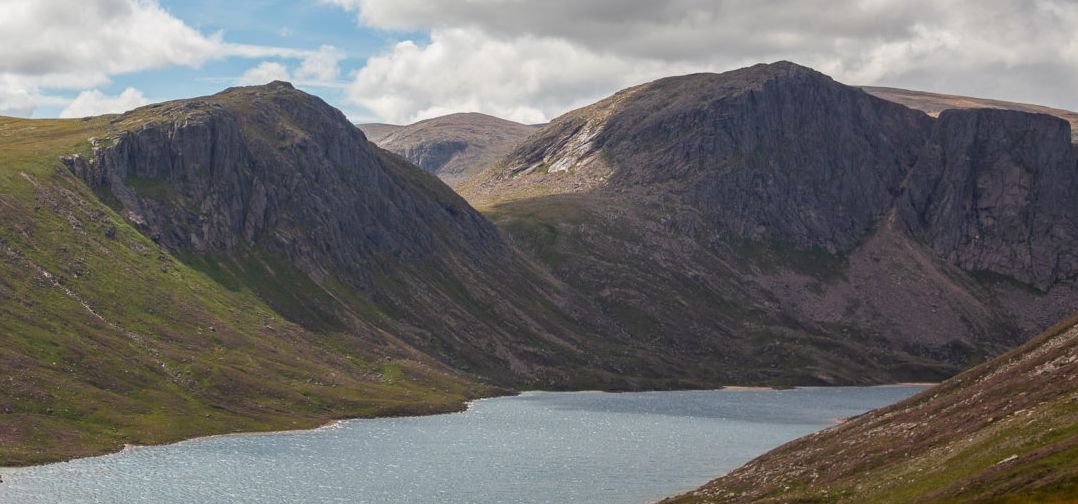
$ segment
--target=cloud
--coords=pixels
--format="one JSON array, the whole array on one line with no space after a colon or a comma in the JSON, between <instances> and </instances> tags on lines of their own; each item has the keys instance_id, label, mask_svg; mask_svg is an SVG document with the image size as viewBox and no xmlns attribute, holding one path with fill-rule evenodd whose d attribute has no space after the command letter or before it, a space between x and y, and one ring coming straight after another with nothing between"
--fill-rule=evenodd
<instances>
[{"instance_id":1,"label":"cloud","mask_svg":"<svg viewBox=\"0 0 1078 504\"><path fill-rule=\"evenodd\" d=\"M331 45L323 45L316 51L306 51L300 64L293 73L285 64L274 61L265 61L246 71L234 82L239 85L253 85L264 84L275 80L290 81L296 84L313 87L344 87L343 83L336 81L340 74L339 62L346 57L344 52Z\"/></svg>"},{"instance_id":2,"label":"cloud","mask_svg":"<svg viewBox=\"0 0 1078 504\"><path fill-rule=\"evenodd\" d=\"M616 57L597 53L562 40L548 38L494 39L480 32L462 29L438 29L431 32L431 43L422 46L410 41L398 43L389 53L368 59L367 65L357 73L348 95L352 101L372 111L388 122L406 123L458 111L479 111L526 123L543 122L573 106L579 106L593 101L612 89L660 77L668 73L689 71L693 66Z\"/></svg>"},{"instance_id":3,"label":"cloud","mask_svg":"<svg viewBox=\"0 0 1078 504\"><path fill-rule=\"evenodd\" d=\"M57 0L6 0L0 12L0 71L18 75L61 75L75 79L71 87L101 84L110 75L173 65L198 65L220 52L223 43L220 34L206 36L188 26L152 2L129 0L88 0L75 3Z\"/></svg>"},{"instance_id":4,"label":"cloud","mask_svg":"<svg viewBox=\"0 0 1078 504\"><path fill-rule=\"evenodd\" d=\"M344 52L330 45L322 45L319 50L311 53L303 59L302 63L296 72L297 79L304 79L322 81L331 81L337 78L340 73L339 63L345 56Z\"/></svg>"},{"instance_id":5,"label":"cloud","mask_svg":"<svg viewBox=\"0 0 1078 504\"><path fill-rule=\"evenodd\" d=\"M792 0L751 1L741 0L548 0L541 2L518 0L322 0L355 12L360 25L390 31L429 31L430 43L404 42L371 60L356 76L352 100L392 119L421 117L440 106L446 110L478 105L488 111L540 110L545 117L574 105L565 88L576 88L587 96L607 95L635 79L700 70L726 70L755 63L786 59L812 66L847 83L889 85L1041 103L1078 109L1078 29L1078 2L1067 0L842 0L814 1ZM439 89L446 82L467 96L456 100ZM475 53L489 57L490 66L508 65L505 69L485 68L476 61ZM487 98L484 92L515 86L516 98L501 91Z\"/></svg>"},{"instance_id":6,"label":"cloud","mask_svg":"<svg viewBox=\"0 0 1078 504\"><path fill-rule=\"evenodd\" d=\"M150 103L140 90L129 87L117 96L108 96L95 89L81 92L60 114L60 118L76 118L113 113L121 113Z\"/></svg>"},{"instance_id":7,"label":"cloud","mask_svg":"<svg viewBox=\"0 0 1078 504\"><path fill-rule=\"evenodd\" d=\"M283 64L276 62L263 62L258 65L248 70L241 75L237 81L238 85L258 85L268 83L277 80L285 81L292 80L287 69Z\"/></svg>"},{"instance_id":8,"label":"cloud","mask_svg":"<svg viewBox=\"0 0 1078 504\"><path fill-rule=\"evenodd\" d=\"M89 89L109 84L111 76L173 66L197 67L210 60L232 57L257 58L307 58L320 53L296 49L231 43L224 41L222 33L204 34L175 17L153 0L3 0L0 4L0 112L29 116L39 106L56 104L57 98L48 94L49 89Z\"/></svg>"}]
</instances>

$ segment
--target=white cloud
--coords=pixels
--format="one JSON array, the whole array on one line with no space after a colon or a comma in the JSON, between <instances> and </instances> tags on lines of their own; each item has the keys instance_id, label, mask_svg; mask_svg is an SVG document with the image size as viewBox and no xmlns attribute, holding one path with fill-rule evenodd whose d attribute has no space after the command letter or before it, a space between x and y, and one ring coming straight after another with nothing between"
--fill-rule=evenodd
<instances>
[{"instance_id":1,"label":"white cloud","mask_svg":"<svg viewBox=\"0 0 1078 504\"><path fill-rule=\"evenodd\" d=\"M253 85L264 84L275 80L290 81L295 84L313 87L344 87L343 83L336 81L340 74L339 62L346 57L344 52L331 45L323 45L316 51L308 51L304 53L301 63L292 73L285 64L274 61L265 61L256 66L245 71L235 82L239 85Z\"/></svg>"},{"instance_id":2,"label":"white cloud","mask_svg":"<svg viewBox=\"0 0 1078 504\"><path fill-rule=\"evenodd\" d=\"M520 0L322 0L355 12L359 24L385 30L429 30L430 44L402 42L374 59L357 74L351 99L390 120L410 120L442 110L455 111L465 107L522 118L537 110L547 117L570 108L581 96L603 96L639 79L699 70L725 70L755 63L787 59L819 69L842 81L857 84L879 84L1033 102L1078 109L1078 22L1078 2L1068 0L842 0L810 2L799 0L748 1L744 0L548 0L541 2Z\"/></svg>"},{"instance_id":3,"label":"white cloud","mask_svg":"<svg viewBox=\"0 0 1078 504\"><path fill-rule=\"evenodd\" d=\"M589 103L611 90L678 72L689 71L694 65L625 58L597 53L562 40L547 38L526 38L499 40L477 31L460 29L437 29L431 32L431 42L424 46L408 41L397 44L389 53L369 59L366 66L357 73L349 92L352 101L369 109L390 123L406 123L458 111L478 111L526 123L543 122L571 107Z\"/></svg>"},{"instance_id":4,"label":"white cloud","mask_svg":"<svg viewBox=\"0 0 1078 504\"><path fill-rule=\"evenodd\" d=\"M106 95L96 89L81 92L60 114L60 118L76 118L113 113L121 113L149 103L141 91L134 88L128 87L120 94L116 96Z\"/></svg>"},{"instance_id":5,"label":"white cloud","mask_svg":"<svg viewBox=\"0 0 1078 504\"><path fill-rule=\"evenodd\" d=\"M340 74L339 62L345 57L345 53L333 46L329 45L322 45L318 51L313 52L304 58L300 66L296 71L296 77L299 79L305 79L321 81L331 81L337 78Z\"/></svg>"},{"instance_id":6,"label":"white cloud","mask_svg":"<svg viewBox=\"0 0 1078 504\"><path fill-rule=\"evenodd\" d=\"M256 85L265 84L277 80L285 81L292 80L287 69L283 64L276 62L263 62L258 65L244 72L236 82L240 85Z\"/></svg>"},{"instance_id":7,"label":"white cloud","mask_svg":"<svg viewBox=\"0 0 1078 504\"><path fill-rule=\"evenodd\" d=\"M221 33L204 34L175 17L153 0L1 0L0 5L0 112L28 116L39 106L57 104L58 98L49 94L49 89L89 89L107 84L116 75L172 66L197 67L210 60L230 57L261 58L273 57L294 58L325 57L318 52L286 48L227 43Z\"/></svg>"}]
</instances>

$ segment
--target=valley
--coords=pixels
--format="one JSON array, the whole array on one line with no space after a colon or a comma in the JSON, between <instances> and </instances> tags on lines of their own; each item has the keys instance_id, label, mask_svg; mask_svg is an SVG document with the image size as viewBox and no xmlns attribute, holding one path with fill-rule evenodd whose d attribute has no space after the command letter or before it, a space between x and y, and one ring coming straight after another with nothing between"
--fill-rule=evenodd
<instances>
[{"instance_id":1,"label":"valley","mask_svg":"<svg viewBox=\"0 0 1078 504\"><path fill-rule=\"evenodd\" d=\"M206 434L308 428L341 418L410 415L461 410L467 400L528 390L652 390L855 385L942 381L962 405L972 379L1015 359L1071 358L1067 327L1026 343L1078 307L1078 154L1065 113L1012 104L849 86L801 65L777 61L722 73L684 75L635 86L535 127L478 114L454 114L409 125L353 124L340 110L286 82L231 88L210 96L148 105L124 113L77 119L0 119L0 370L0 466L37 464L115 451L128 444L159 444ZM837 446L826 439L919 403L916 398L784 447L683 499L786 499L826 488L785 473L796 493L752 482L771 464ZM1036 408L1066 430L1067 389L1037 382L1069 373L1068 361L1037 361L1042 374L998 375L1016 390L1033 386L1054 396L1006 403L1011 414ZM861 474L838 468L826 491L857 495ZM1023 447L1043 448L1067 440L1022 437ZM892 459L892 452L875 452L869 438L864 456ZM983 478L974 469L937 478ZM1029 488L1070 490L1048 480ZM969 427L983 433L996 418ZM963 466L984 470L987 458ZM932 418L968 414L940 410ZM879 483L881 501L892 488Z\"/></svg>"}]
</instances>

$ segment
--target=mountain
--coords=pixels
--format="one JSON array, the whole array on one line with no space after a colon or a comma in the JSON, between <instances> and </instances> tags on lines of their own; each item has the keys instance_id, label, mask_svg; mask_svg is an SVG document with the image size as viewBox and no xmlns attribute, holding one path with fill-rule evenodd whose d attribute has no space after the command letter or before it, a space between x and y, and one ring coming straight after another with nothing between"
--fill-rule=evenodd
<instances>
[{"instance_id":1,"label":"mountain","mask_svg":"<svg viewBox=\"0 0 1078 504\"><path fill-rule=\"evenodd\" d=\"M886 100L902 104L911 108L923 111L934 117L939 115L942 111L950 109L991 108L1045 114L1055 116L1065 120L1071 125L1072 135L1072 141L1078 143L1078 113L1072 111L1030 104L1010 102L998 100L951 95L884 87L860 86L863 90L873 95Z\"/></svg>"},{"instance_id":2,"label":"mountain","mask_svg":"<svg viewBox=\"0 0 1078 504\"><path fill-rule=\"evenodd\" d=\"M722 73L673 77L637 86L555 119L474 180L460 187L461 193L568 284L594 298L627 332L692 360L705 358L732 375L762 383L860 383L940 379L1011 347L1073 310L1078 300L1074 284L1077 206L1065 196L1078 176L1067 123L1051 116L996 110L946 110L938 119L836 82L822 74L786 61Z\"/></svg>"},{"instance_id":3,"label":"mountain","mask_svg":"<svg viewBox=\"0 0 1078 504\"><path fill-rule=\"evenodd\" d=\"M642 389L761 385L860 384L942 379L1017 344L1075 306L1075 203L1068 197L1078 175L1067 123L1049 116L997 110L948 110L937 118L872 96L793 63L776 63L729 72L668 78L636 87L555 120L457 187L483 214L434 175L371 143L340 111L284 82L225 90L212 96L149 105L121 115L65 120L0 119L0 381L0 465L32 463L114 450L126 443L153 443L212 433L311 426L334 418L453 410L468 398L516 389Z\"/></svg>"},{"instance_id":4,"label":"mountain","mask_svg":"<svg viewBox=\"0 0 1078 504\"><path fill-rule=\"evenodd\" d=\"M294 163L280 166L281 171L297 169L318 150L309 137L270 136L264 145L252 140L256 123L230 109L250 90L235 90L216 97L141 109L126 115L70 120L0 119L0 351L0 466L38 463L117 450L127 443L148 444L224 432L312 427L340 417L425 413L460 409L466 399L498 392L390 339L371 322L348 331L337 328L315 331L307 327L330 323L300 301L319 291L284 255L302 250L287 243L288 236L256 239L286 230L281 221L318 216L280 210L287 196L258 182L269 175L260 148L291 155ZM347 156L367 156L339 169L376 171L371 149L340 141L325 144L342 163ZM299 133L294 122L280 122L280 133ZM266 87L267 97L295 93Z\"/></svg>"},{"instance_id":5,"label":"mountain","mask_svg":"<svg viewBox=\"0 0 1078 504\"><path fill-rule=\"evenodd\" d=\"M665 502L675 503L720 502L1072 502L1078 491L1078 356L1078 317L1072 317L1018 348L899 403L856 417L829 429L788 443L691 493Z\"/></svg>"},{"instance_id":6,"label":"mountain","mask_svg":"<svg viewBox=\"0 0 1078 504\"><path fill-rule=\"evenodd\" d=\"M152 105L123 114L74 120L1 119L0 250L0 363L5 384L0 395L0 465L33 463L114 450L126 443L154 443L211 433L313 426L334 418L454 410L466 399L515 387L586 387L627 388L701 385L691 377L678 382L677 364L622 336L594 306L521 254L494 226L436 178L391 153L374 147L339 111L283 82L232 89L211 96Z\"/></svg>"},{"instance_id":7,"label":"mountain","mask_svg":"<svg viewBox=\"0 0 1078 504\"><path fill-rule=\"evenodd\" d=\"M436 175L448 184L457 186L505 155L538 128L479 113L457 113L425 120L410 125L398 127L378 124L364 124L359 126L372 142L407 159L416 165Z\"/></svg>"}]
</instances>

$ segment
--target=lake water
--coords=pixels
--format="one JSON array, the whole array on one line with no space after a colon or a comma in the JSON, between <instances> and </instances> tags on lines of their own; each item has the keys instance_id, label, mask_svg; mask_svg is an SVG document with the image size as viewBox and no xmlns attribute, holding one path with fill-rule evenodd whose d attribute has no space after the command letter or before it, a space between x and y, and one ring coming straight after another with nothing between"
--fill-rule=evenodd
<instances>
[{"instance_id":1,"label":"lake water","mask_svg":"<svg viewBox=\"0 0 1078 504\"><path fill-rule=\"evenodd\" d=\"M1 468L0 502L7 504L88 503L447 503L645 503L689 490L787 441L834 424L836 420L904 399L922 388L920 387L808 388L779 391L693 391L608 394L595 392L563 393L529 392L518 396L475 401L466 412L432 416L347 421L317 430L255 435L231 435L197 439L165 446L141 447L116 454L30 468Z\"/></svg>"}]
</instances>

